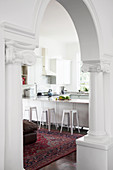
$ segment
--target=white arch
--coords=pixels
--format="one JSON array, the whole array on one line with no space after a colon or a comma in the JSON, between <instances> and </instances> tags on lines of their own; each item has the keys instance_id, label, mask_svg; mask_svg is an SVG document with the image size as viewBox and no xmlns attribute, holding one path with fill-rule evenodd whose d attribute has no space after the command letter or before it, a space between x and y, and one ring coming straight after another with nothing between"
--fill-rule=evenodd
<instances>
[{"instance_id":1,"label":"white arch","mask_svg":"<svg viewBox=\"0 0 113 170\"><path fill-rule=\"evenodd\" d=\"M83 1L86 5L92 17L94 23L98 38L99 43L100 55L101 56L103 56L103 43L102 45L103 40L101 27L97 13L95 8L94 5L91 0L83 0Z\"/></svg>"},{"instance_id":2,"label":"white arch","mask_svg":"<svg viewBox=\"0 0 113 170\"><path fill-rule=\"evenodd\" d=\"M98 62L101 58L103 55L103 51L102 38L101 29L98 18L96 12L96 11L91 1L83 0L69 0L71 1L65 0L57 0L67 11L72 19L77 30L79 38L81 50L82 61L87 62L93 61ZM33 29L35 33L36 38L38 38L40 25L45 11L48 5L51 0L45 0L41 1L38 1L35 6L34 14ZM39 6L39 2L40 4L40 9ZM80 10L81 8L82 12Z\"/></svg>"}]
</instances>

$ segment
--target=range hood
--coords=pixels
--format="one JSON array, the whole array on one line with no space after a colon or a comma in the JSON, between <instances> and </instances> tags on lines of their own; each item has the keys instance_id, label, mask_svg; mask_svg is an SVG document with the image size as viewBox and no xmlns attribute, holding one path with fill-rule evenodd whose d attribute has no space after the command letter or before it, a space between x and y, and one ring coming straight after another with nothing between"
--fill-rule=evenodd
<instances>
[{"instance_id":1,"label":"range hood","mask_svg":"<svg viewBox=\"0 0 113 170\"><path fill-rule=\"evenodd\" d=\"M42 58L43 56L42 61L42 67L43 65L42 70L42 75L47 76L56 76L56 73L55 73L49 69L48 68L47 57L46 53L46 49L44 48L42 48Z\"/></svg>"},{"instance_id":2,"label":"range hood","mask_svg":"<svg viewBox=\"0 0 113 170\"><path fill-rule=\"evenodd\" d=\"M57 75L53 72L49 70L47 70L43 68L43 70L42 75L49 76L55 76Z\"/></svg>"}]
</instances>

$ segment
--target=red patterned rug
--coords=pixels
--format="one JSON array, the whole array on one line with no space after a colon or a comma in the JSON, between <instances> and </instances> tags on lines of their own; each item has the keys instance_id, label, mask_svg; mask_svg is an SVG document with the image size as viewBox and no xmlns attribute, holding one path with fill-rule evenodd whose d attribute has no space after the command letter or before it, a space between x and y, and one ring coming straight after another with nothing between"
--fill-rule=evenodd
<instances>
[{"instance_id":1,"label":"red patterned rug","mask_svg":"<svg viewBox=\"0 0 113 170\"><path fill-rule=\"evenodd\" d=\"M46 129L42 129L37 132L37 139L36 143L30 144L25 146L24 149L24 168L27 170L37 170L64 156L65 156L75 151L76 151L76 139L84 135L79 134L77 134L69 135L71 134L67 132L59 133L59 131L53 130L49 132Z\"/></svg>"}]
</instances>

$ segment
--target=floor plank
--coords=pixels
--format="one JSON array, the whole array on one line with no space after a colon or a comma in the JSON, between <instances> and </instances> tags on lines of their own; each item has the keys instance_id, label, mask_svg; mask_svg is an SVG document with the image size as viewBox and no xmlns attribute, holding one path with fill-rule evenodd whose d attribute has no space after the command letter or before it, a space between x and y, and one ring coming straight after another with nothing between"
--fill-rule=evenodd
<instances>
[{"instance_id":1,"label":"floor plank","mask_svg":"<svg viewBox=\"0 0 113 170\"><path fill-rule=\"evenodd\" d=\"M60 160L55 161L52 163L40 169L41 170L76 170L76 153L74 152L64 157L59 159Z\"/></svg>"}]
</instances>

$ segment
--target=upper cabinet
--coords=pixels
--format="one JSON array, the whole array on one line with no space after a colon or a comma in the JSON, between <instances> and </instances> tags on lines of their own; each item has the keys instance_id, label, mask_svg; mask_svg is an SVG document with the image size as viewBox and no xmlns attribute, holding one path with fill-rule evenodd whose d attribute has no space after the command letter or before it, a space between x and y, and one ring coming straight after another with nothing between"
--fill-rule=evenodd
<instances>
[{"instance_id":1,"label":"upper cabinet","mask_svg":"<svg viewBox=\"0 0 113 170\"><path fill-rule=\"evenodd\" d=\"M35 80L34 73L34 66L28 66L28 80L27 84L30 84L28 85L33 84L34 84L34 78Z\"/></svg>"},{"instance_id":2,"label":"upper cabinet","mask_svg":"<svg viewBox=\"0 0 113 170\"><path fill-rule=\"evenodd\" d=\"M49 84L66 85L70 84L71 83L70 78L71 80L71 60L63 59L50 59L50 58L46 56L46 52L45 48L42 48L41 53L40 55L37 55L36 63L32 66L22 66L22 74L23 84L26 84L31 85L35 83L44 84L42 83Z\"/></svg>"},{"instance_id":3,"label":"upper cabinet","mask_svg":"<svg viewBox=\"0 0 113 170\"><path fill-rule=\"evenodd\" d=\"M41 80L40 81L42 74L42 58L37 58L36 61L35 65L31 66L28 66L28 84L32 84L40 82Z\"/></svg>"},{"instance_id":4,"label":"upper cabinet","mask_svg":"<svg viewBox=\"0 0 113 170\"><path fill-rule=\"evenodd\" d=\"M51 59L50 63L50 67L52 71L56 73L56 84L62 85L69 84L70 84L71 74L70 76L71 62L70 60L58 59Z\"/></svg>"}]
</instances>

